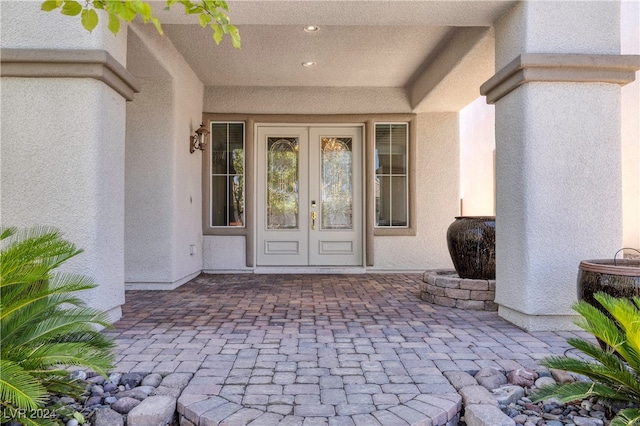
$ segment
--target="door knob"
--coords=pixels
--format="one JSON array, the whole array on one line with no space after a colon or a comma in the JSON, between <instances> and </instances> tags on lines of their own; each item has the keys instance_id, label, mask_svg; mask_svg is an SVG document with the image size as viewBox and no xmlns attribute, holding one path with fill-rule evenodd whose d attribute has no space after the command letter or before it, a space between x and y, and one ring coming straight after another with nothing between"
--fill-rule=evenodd
<instances>
[{"instance_id":1,"label":"door knob","mask_svg":"<svg viewBox=\"0 0 640 426\"><path fill-rule=\"evenodd\" d=\"M312 230L315 230L315 221L317 216L315 211L313 211L311 212L312 226Z\"/></svg>"}]
</instances>

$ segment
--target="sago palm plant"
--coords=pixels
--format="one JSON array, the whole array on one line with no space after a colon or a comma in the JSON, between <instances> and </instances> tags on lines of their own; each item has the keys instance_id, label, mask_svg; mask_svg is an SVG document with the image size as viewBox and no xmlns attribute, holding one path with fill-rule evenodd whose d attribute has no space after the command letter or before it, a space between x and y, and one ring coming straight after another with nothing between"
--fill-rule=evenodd
<instances>
[{"instance_id":1,"label":"sago palm plant","mask_svg":"<svg viewBox=\"0 0 640 426\"><path fill-rule=\"evenodd\" d=\"M594 306L584 301L578 302L573 308L582 316L576 323L608 346L606 350L593 343L577 338L567 339L569 344L594 360L586 360L557 356L546 358L541 364L551 368L560 369L580 374L590 378L592 382L576 382L542 387L533 394L533 398L538 401L553 397L565 402L593 397L609 402L625 404L626 408L619 411L611 423L612 426L640 426L640 298L636 297L633 301L622 298L618 299L604 293L596 293L595 298L610 315L611 318Z\"/></svg>"},{"instance_id":2,"label":"sago palm plant","mask_svg":"<svg viewBox=\"0 0 640 426\"><path fill-rule=\"evenodd\" d=\"M84 385L71 378L67 367L74 366L90 369L103 375L113 367L112 342L99 332L96 327L107 327L109 323L106 315L88 307L76 296L77 292L94 288L95 284L87 277L53 271L62 263L82 252L71 243L64 240L59 232L53 229L43 227L17 231L14 227L0 230L0 400L2 406L2 421L15 420L27 425L48 425L57 423L54 412L44 408L51 394L63 394L78 397L84 389Z\"/></svg>"}]
</instances>

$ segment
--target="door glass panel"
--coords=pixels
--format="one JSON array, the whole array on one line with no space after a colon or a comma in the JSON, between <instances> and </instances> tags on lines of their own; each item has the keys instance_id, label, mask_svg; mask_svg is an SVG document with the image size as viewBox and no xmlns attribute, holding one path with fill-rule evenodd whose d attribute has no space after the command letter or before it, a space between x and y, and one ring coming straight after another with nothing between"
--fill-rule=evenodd
<instances>
[{"instance_id":1,"label":"door glass panel","mask_svg":"<svg viewBox=\"0 0 640 426\"><path fill-rule=\"evenodd\" d=\"M352 138L341 138L321 137L321 159L322 181L321 185L322 195L322 202L321 206L322 218L321 224L323 229L352 229L353 204L352 147Z\"/></svg>"},{"instance_id":2,"label":"door glass panel","mask_svg":"<svg viewBox=\"0 0 640 426\"><path fill-rule=\"evenodd\" d=\"M299 184L298 169L299 163L298 154L299 146L297 137L289 138L267 137L267 229L298 229L298 194Z\"/></svg>"}]
</instances>

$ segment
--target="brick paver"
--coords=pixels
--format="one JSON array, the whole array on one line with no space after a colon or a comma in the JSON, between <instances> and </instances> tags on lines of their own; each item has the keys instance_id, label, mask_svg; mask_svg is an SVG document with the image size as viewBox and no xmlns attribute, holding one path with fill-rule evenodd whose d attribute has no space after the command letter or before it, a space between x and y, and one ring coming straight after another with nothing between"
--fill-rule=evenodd
<instances>
[{"instance_id":1,"label":"brick paver","mask_svg":"<svg viewBox=\"0 0 640 426\"><path fill-rule=\"evenodd\" d=\"M117 341L117 370L123 372L193 373L193 378L180 397L178 411L194 424L262 425L361 424L403 425L407 424L456 425L462 398L444 375L443 371L463 371L473 374L487 365L507 372L518 367L538 368L537 362L545 356L564 353L568 348L566 337L589 337L583 332L550 332L528 333L504 321L493 312L469 311L432 305L419 299L420 274L311 275L202 275L176 290L168 292L128 291L122 317L111 333Z\"/></svg>"}]
</instances>

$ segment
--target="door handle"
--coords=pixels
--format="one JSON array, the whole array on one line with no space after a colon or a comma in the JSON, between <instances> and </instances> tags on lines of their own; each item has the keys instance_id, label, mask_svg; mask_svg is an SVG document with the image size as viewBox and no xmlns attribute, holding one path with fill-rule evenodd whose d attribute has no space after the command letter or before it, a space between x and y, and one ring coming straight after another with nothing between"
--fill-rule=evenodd
<instances>
[{"instance_id":1,"label":"door handle","mask_svg":"<svg viewBox=\"0 0 640 426\"><path fill-rule=\"evenodd\" d=\"M315 221L317 216L315 211L313 211L311 212L312 226L312 230L315 230Z\"/></svg>"}]
</instances>

